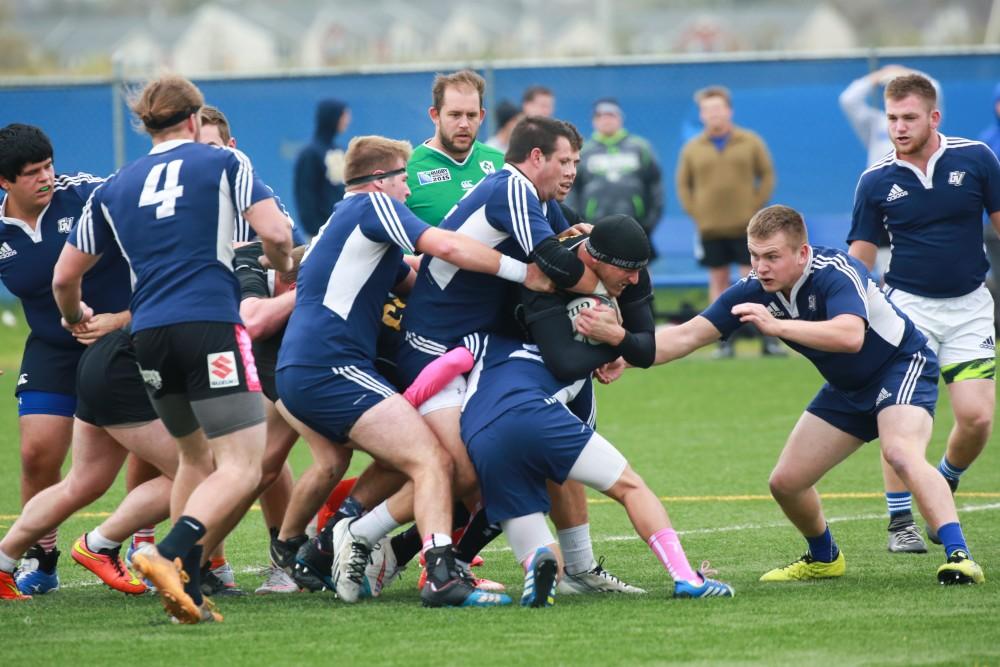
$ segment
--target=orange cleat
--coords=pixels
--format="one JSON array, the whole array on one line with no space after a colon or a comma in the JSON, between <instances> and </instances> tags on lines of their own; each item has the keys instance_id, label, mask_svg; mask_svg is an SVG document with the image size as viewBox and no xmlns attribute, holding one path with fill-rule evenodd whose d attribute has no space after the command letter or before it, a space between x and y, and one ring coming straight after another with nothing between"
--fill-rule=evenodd
<instances>
[{"instance_id":1,"label":"orange cleat","mask_svg":"<svg viewBox=\"0 0 1000 667\"><path fill-rule=\"evenodd\" d=\"M146 592L147 586L127 569L120 556L120 548L94 551L87 546L85 533L72 545L71 556L76 562L93 573L108 586L113 589L131 595L140 595Z\"/></svg>"},{"instance_id":2,"label":"orange cleat","mask_svg":"<svg viewBox=\"0 0 1000 667\"><path fill-rule=\"evenodd\" d=\"M153 584L161 598L162 603L167 613L183 624L198 624L202 619L202 611L184 590L184 584L188 579L188 575L183 569L180 558L176 558L172 561L162 557L154 544L143 544L132 557L133 566L139 573Z\"/></svg>"},{"instance_id":3,"label":"orange cleat","mask_svg":"<svg viewBox=\"0 0 1000 667\"><path fill-rule=\"evenodd\" d=\"M0 600L20 601L27 600L31 600L32 596L21 593L14 579L13 573L0 571Z\"/></svg>"}]
</instances>

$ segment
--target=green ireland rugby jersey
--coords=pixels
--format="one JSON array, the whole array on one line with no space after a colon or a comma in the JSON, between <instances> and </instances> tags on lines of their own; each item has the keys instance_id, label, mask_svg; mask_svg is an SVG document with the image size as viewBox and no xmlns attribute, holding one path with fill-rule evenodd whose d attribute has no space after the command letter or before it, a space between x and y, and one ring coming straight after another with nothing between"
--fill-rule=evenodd
<instances>
[{"instance_id":1,"label":"green ireland rugby jersey","mask_svg":"<svg viewBox=\"0 0 1000 667\"><path fill-rule=\"evenodd\" d=\"M411 193L406 202L407 207L422 220L436 227L456 203L485 176L502 168L504 161L504 152L476 141L466 159L460 163L441 151L430 147L425 143L415 148L407 166L407 180Z\"/></svg>"}]
</instances>

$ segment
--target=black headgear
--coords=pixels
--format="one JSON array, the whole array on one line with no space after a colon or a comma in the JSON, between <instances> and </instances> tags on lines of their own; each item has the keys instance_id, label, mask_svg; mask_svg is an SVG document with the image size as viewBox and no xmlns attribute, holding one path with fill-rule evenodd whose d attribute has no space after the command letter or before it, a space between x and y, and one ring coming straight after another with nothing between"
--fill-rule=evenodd
<instances>
[{"instance_id":1,"label":"black headgear","mask_svg":"<svg viewBox=\"0 0 1000 667\"><path fill-rule=\"evenodd\" d=\"M603 217L595 223L586 244L586 248L590 255L599 261L607 263L629 271L641 269L647 265L652 254L650 244L645 232L639 223L632 217L620 214Z\"/></svg>"}]
</instances>

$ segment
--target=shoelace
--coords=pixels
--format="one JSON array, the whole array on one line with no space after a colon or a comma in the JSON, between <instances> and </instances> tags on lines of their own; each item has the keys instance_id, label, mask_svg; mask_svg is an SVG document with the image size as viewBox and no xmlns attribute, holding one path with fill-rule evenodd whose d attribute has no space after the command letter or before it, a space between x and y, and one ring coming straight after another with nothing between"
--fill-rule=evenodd
<instances>
[{"instance_id":1,"label":"shoelace","mask_svg":"<svg viewBox=\"0 0 1000 667\"><path fill-rule=\"evenodd\" d=\"M112 552L107 554L110 558L111 563L119 576L124 578L128 576L123 563L120 557L120 550L115 550Z\"/></svg>"},{"instance_id":2,"label":"shoelace","mask_svg":"<svg viewBox=\"0 0 1000 667\"><path fill-rule=\"evenodd\" d=\"M919 535L911 527L897 532L894 537L898 543L905 544L913 544L921 542Z\"/></svg>"},{"instance_id":3,"label":"shoelace","mask_svg":"<svg viewBox=\"0 0 1000 667\"><path fill-rule=\"evenodd\" d=\"M713 578L718 574L718 570L711 567L709 560L703 560L700 565L699 572L704 579Z\"/></svg>"},{"instance_id":4,"label":"shoelace","mask_svg":"<svg viewBox=\"0 0 1000 667\"><path fill-rule=\"evenodd\" d=\"M372 562L371 549L367 548L362 544L358 542L353 542L351 548L351 557L348 563L348 580L357 585L361 586L367 565Z\"/></svg>"},{"instance_id":5,"label":"shoelace","mask_svg":"<svg viewBox=\"0 0 1000 667\"><path fill-rule=\"evenodd\" d=\"M605 562L605 557L601 556L598 561L597 565L588 573L613 581L611 582L619 584L624 583L616 576L603 568L603 562Z\"/></svg>"}]
</instances>

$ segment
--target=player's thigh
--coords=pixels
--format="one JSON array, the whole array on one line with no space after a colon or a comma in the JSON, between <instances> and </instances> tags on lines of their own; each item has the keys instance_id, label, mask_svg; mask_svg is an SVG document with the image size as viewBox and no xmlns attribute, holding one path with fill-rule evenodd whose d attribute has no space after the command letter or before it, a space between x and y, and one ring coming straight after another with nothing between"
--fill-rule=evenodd
<instances>
[{"instance_id":1,"label":"player's thigh","mask_svg":"<svg viewBox=\"0 0 1000 667\"><path fill-rule=\"evenodd\" d=\"M322 433L313 429L291 413L280 398L274 405L276 411L295 433L305 440L310 450L314 464L325 470L335 470L342 462L349 464L352 454L346 443L333 440Z\"/></svg>"},{"instance_id":2,"label":"player's thigh","mask_svg":"<svg viewBox=\"0 0 1000 667\"><path fill-rule=\"evenodd\" d=\"M178 450L176 442L158 418L144 424L126 425L107 427L107 431L125 448L141 459L155 466L158 470L172 480L176 474L178 463Z\"/></svg>"},{"instance_id":3,"label":"player's thigh","mask_svg":"<svg viewBox=\"0 0 1000 667\"><path fill-rule=\"evenodd\" d=\"M903 456L910 458L917 456L923 459L932 433L933 417L925 407L914 405L890 405L879 412L877 417L881 447L886 459L891 463L896 458Z\"/></svg>"},{"instance_id":4,"label":"player's thigh","mask_svg":"<svg viewBox=\"0 0 1000 667\"><path fill-rule=\"evenodd\" d=\"M992 425L995 410L996 400L995 379L967 379L947 384L947 388L956 420L964 423L980 423L986 425Z\"/></svg>"},{"instance_id":5,"label":"player's thigh","mask_svg":"<svg viewBox=\"0 0 1000 667\"><path fill-rule=\"evenodd\" d=\"M461 411L459 406L437 410L424 416L424 420L431 429L438 440L451 457L459 471L464 474L474 476L474 470L466 448L461 438L460 421Z\"/></svg>"},{"instance_id":6,"label":"player's thigh","mask_svg":"<svg viewBox=\"0 0 1000 667\"><path fill-rule=\"evenodd\" d=\"M811 487L830 470L857 450L864 443L861 439L836 427L831 423L810 412L803 412L788 438L771 475L772 485L776 484L783 488L800 490Z\"/></svg>"},{"instance_id":7,"label":"player's thigh","mask_svg":"<svg viewBox=\"0 0 1000 667\"><path fill-rule=\"evenodd\" d=\"M73 493L84 495L100 495L110 487L124 463L128 452L108 433L104 429L76 419L73 428L72 466L68 476Z\"/></svg>"},{"instance_id":8,"label":"player's thigh","mask_svg":"<svg viewBox=\"0 0 1000 667\"><path fill-rule=\"evenodd\" d=\"M426 465L448 467L447 455L439 444L435 435L413 407L398 393L383 400L365 412L355 423L349 434L351 441L365 452L410 476L417 469Z\"/></svg>"},{"instance_id":9,"label":"player's thigh","mask_svg":"<svg viewBox=\"0 0 1000 667\"><path fill-rule=\"evenodd\" d=\"M21 457L42 455L46 458L57 458L60 463L68 450L72 440L74 421L72 416L49 414L26 414L19 417L18 421L21 443Z\"/></svg>"}]
</instances>

